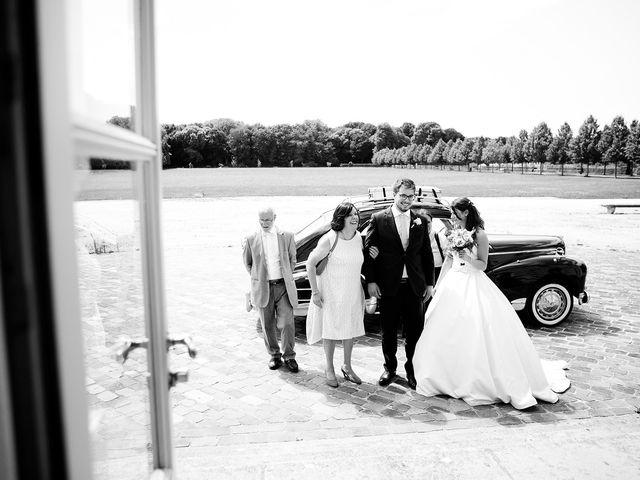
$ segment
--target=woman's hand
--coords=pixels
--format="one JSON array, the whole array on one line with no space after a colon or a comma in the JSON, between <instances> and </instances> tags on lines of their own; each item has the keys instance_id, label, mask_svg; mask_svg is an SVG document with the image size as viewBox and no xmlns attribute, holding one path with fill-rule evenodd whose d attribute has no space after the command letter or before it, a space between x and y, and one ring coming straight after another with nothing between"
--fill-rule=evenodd
<instances>
[{"instance_id":1,"label":"woman's hand","mask_svg":"<svg viewBox=\"0 0 640 480\"><path fill-rule=\"evenodd\" d=\"M371 258L375 260L377 257L379 253L379 251L378 247L374 246L370 246L372 247L369 247L369 254Z\"/></svg>"},{"instance_id":2,"label":"woman's hand","mask_svg":"<svg viewBox=\"0 0 640 480\"><path fill-rule=\"evenodd\" d=\"M316 293L312 293L312 297L311 298L313 302L317 307L322 308L323 304L323 299L321 294L319 293L321 292L314 292Z\"/></svg>"},{"instance_id":3,"label":"woman's hand","mask_svg":"<svg viewBox=\"0 0 640 480\"><path fill-rule=\"evenodd\" d=\"M463 262L468 262L473 260L473 259L469 254L469 250L465 248L466 249L458 250L456 252L456 256Z\"/></svg>"}]
</instances>

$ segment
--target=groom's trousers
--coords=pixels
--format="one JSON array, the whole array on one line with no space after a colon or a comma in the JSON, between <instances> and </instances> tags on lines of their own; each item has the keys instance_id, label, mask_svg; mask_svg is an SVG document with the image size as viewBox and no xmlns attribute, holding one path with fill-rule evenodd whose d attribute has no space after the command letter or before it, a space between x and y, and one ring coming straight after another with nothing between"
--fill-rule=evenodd
<instances>
[{"instance_id":1,"label":"groom's trousers","mask_svg":"<svg viewBox=\"0 0 640 480\"><path fill-rule=\"evenodd\" d=\"M382 295L380 306L382 333L382 346L385 363L384 368L390 372L396 372L397 366L397 334L399 325L403 325L405 336L405 349L407 360L405 364L405 370L408 375L414 373L412 360L416 344L422 332L424 324L422 298L416 296L408 283L403 281L396 295L388 296Z\"/></svg>"}]
</instances>

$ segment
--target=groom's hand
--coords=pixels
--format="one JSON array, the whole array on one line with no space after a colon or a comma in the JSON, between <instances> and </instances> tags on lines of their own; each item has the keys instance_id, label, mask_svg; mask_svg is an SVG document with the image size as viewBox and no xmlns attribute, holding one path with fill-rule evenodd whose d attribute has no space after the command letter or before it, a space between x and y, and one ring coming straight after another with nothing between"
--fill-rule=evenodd
<instances>
[{"instance_id":1,"label":"groom's hand","mask_svg":"<svg viewBox=\"0 0 640 480\"><path fill-rule=\"evenodd\" d=\"M381 297L381 293L377 283L373 282L367 285L368 293L370 297L382 298Z\"/></svg>"},{"instance_id":2,"label":"groom's hand","mask_svg":"<svg viewBox=\"0 0 640 480\"><path fill-rule=\"evenodd\" d=\"M427 303L426 302L433 296L433 290L434 290L433 286L429 285L426 288L425 294L424 294L423 298L423 302Z\"/></svg>"}]
</instances>

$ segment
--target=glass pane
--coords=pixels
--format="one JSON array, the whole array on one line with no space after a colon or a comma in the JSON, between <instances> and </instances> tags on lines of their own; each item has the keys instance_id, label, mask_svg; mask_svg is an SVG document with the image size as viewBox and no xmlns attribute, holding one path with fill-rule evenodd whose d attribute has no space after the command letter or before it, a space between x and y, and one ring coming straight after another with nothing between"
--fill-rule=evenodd
<instances>
[{"instance_id":1,"label":"glass pane","mask_svg":"<svg viewBox=\"0 0 640 480\"><path fill-rule=\"evenodd\" d=\"M123 128L130 128L132 112L135 106L135 52L133 0L69 0L68 13L68 39L70 92L73 112L100 122L108 122Z\"/></svg>"},{"instance_id":2,"label":"glass pane","mask_svg":"<svg viewBox=\"0 0 640 480\"><path fill-rule=\"evenodd\" d=\"M101 187L98 178L104 172L90 170L90 164L97 160L79 161L76 171L76 199L74 206L77 257L86 368L86 388L90 413L89 419L95 479L138 479L147 477L151 468L149 395L147 383L148 371L146 352L144 348L133 349L124 364L116 360L115 353L128 340L142 340L146 335L142 275L141 239L138 203L138 172L134 163L118 164L130 168L117 171L117 194ZM116 165L107 161L107 167Z\"/></svg>"}]
</instances>

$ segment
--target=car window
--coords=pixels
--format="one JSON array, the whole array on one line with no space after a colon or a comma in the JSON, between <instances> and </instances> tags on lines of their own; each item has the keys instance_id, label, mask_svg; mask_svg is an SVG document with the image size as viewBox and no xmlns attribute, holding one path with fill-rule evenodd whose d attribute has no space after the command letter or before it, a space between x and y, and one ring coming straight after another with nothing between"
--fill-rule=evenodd
<instances>
[{"instance_id":1,"label":"car window","mask_svg":"<svg viewBox=\"0 0 640 480\"><path fill-rule=\"evenodd\" d=\"M451 228L451 224L450 220L446 219L437 218L433 218L432 221L432 229L433 231L438 233L442 232L443 233L447 230Z\"/></svg>"},{"instance_id":2,"label":"car window","mask_svg":"<svg viewBox=\"0 0 640 480\"><path fill-rule=\"evenodd\" d=\"M331 222L333 214L333 210L324 213L317 218L309 224L303 228L295 234L295 241L297 242L313 234L317 233L317 231L321 230Z\"/></svg>"}]
</instances>

